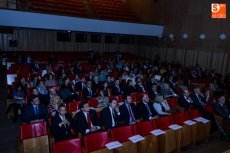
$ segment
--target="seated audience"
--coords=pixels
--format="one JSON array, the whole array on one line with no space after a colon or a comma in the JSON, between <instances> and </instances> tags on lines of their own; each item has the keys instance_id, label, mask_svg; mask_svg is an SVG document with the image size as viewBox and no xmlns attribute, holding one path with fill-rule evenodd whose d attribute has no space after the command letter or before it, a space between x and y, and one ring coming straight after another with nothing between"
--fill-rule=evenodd
<instances>
[{"instance_id":1,"label":"seated audience","mask_svg":"<svg viewBox=\"0 0 230 153\"><path fill-rule=\"evenodd\" d=\"M226 106L225 102L225 98L224 96L220 96L218 99L218 100L214 105L214 109L217 115L221 116L223 118L222 123L224 126L230 126L230 109Z\"/></svg>"},{"instance_id":2,"label":"seated audience","mask_svg":"<svg viewBox=\"0 0 230 153\"><path fill-rule=\"evenodd\" d=\"M199 109L202 113L204 110L204 106L206 105L206 101L204 96L201 91L199 87L195 87L193 92L192 92L190 96L192 101L194 102L192 103L193 107Z\"/></svg>"},{"instance_id":3,"label":"seated audience","mask_svg":"<svg viewBox=\"0 0 230 153\"><path fill-rule=\"evenodd\" d=\"M108 83L106 82L105 81L102 85L102 87L100 91L100 93L101 97L96 98L99 100L99 106L97 107L102 107L107 106L108 102L109 102L109 98L111 95L110 96L110 91L108 87Z\"/></svg>"},{"instance_id":4,"label":"seated audience","mask_svg":"<svg viewBox=\"0 0 230 153\"><path fill-rule=\"evenodd\" d=\"M50 100L50 104L48 106L48 113L50 117L55 117L58 111L58 106L62 104L63 105L64 105L62 100L59 95L57 95L53 96Z\"/></svg>"},{"instance_id":5,"label":"seated audience","mask_svg":"<svg viewBox=\"0 0 230 153\"><path fill-rule=\"evenodd\" d=\"M67 102L79 100L79 96L73 89L71 85L70 80L69 78L64 78L63 81L64 82L62 86L61 85L60 94L61 96L64 101L64 102L68 103Z\"/></svg>"},{"instance_id":6,"label":"seated audience","mask_svg":"<svg viewBox=\"0 0 230 153\"><path fill-rule=\"evenodd\" d=\"M87 100L90 99L98 97L97 96L96 90L93 88L92 87L92 82L91 81L87 81L86 87L83 89L83 99Z\"/></svg>"},{"instance_id":7,"label":"seated audience","mask_svg":"<svg viewBox=\"0 0 230 153\"><path fill-rule=\"evenodd\" d=\"M112 129L113 128L119 126L119 121L120 115L119 108L117 106L117 100L115 99L110 99L109 102L108 106L103 109L101 113L102 122L106 130Z\"/></svg>"},{"instance_id":8,"label":"seated audience","mask_svg":"<svg viewBox=\"0 0 230 153\"><path fill-rule=\"evenodd\" d=\"M183 92L183 94L178 98L179 104L179 106L183 107L185 111L187 111L191 109L192 107L193 109L193 103L192 105L193 102L190 96L190 93L188 89L184 89Z\"/></svg>"},{"instance_id":9,"label":"seated audience","mask_svg":"<svg viewBox=\"0 0 230 153\"><path fill-rule=\"evenodd\" d=\"M167 102L163 97L164 96L157 95L159 96L156 96L155 102L153 104L154 109L155 109L159 116L171 115L171 111L170 107Z\"/></svg>"},{"instance_id":10,"label":"seated audience","mask_svg":"<svg viewBox=\"0 0 230 153\"><path fill-rule=\"evenodd\" d=\"M47 87L48 86L56 86L57 84L55 79L53 75L54 74L49 74L48 78L45 82L45 86Z\"/></svg>"},{"instance_id":11,"label":"seated audience","mask_svg":"<svg viewBox=\"0 0 230 153\"><path fill-rule=\"evenodd\" d=\"M142 98L142 101L137 104L137 109L138 115L140 119L141 120L145 121L154 119L154 118L158 117L157 112L153 109L153 105L150 101L149 103L149 96L146 94L144 94Z\"/></svg>"},{"instance_id":12,"label":"seated audience","mask_svg":"<svg viewBox=\"0 0 230 153\"><path fill-rule=\"evenodd\" d=\"M157 85L155 84L154 83L148 93L149 97L151 102L154 102L157 95L159 95L159 93L157 91Z\"/></svg>"},{"instance_id":13,"label":"seated audience","mask_svg":"<svg viewBox=\"0 0 230 153\"><path fill-rule=\"evenodd\" d=\"M80 111L76 114L76 118L77 130L79 132L83 135L100 130L101 128L101 123L99 119L95 110L91 109L86 101L82 101L79 106L80 107Z\"/></svg>"},{"instance_id":14,"label":"seated audience","mask_svg":"<svg viewBox=\"0 0 230 153\"><path fill-rule=\"evenodd\" d=\"M146 92L146 88L144 86L141 81L141 78L137 77L136 80L135 88L137 92L145 93Z\"/></svg>"},{"instance_id":15,"label":"seated audience","mask_svg":"<svg viewBox=\"0 0 230 153\"><path fill-rule=\"evenodd\" d=\"M14 116L13 120L16 121L17 121L21 112L21 108L24 103L26 102L24 100L25 96L24 90L23 92L21 86L18 86L17 89L13 90L13 99L12 103L9 104L6 109L5 113L7 114L13 109Z\"/></svg>"},{"instance_id":16,"label":"seated audience","mask_svg":"<svg viewBox=\"0 0 230 153\"><path fill-rule=\"evenodd\" d=\"M55 139L55 141L59 141L68 139L73 138L73 134L72 133L73 127L72 120L71 116L67 114L67 111L65 105L62 104L58 106L57 116L51 118L51 132Z\"/></svg>"},{"instance_id":17,"label":"seated audience","mask_svg":"<svg viewBox=\"0 0 230 153\"><path fill-rule=\"evenodd\" d=\"M118 79L114 82L116 83L112 86L111 90L112 88L112 95L116 96L121 95L124 93L123 90L123 88L121 84L120 85L120 80Z\"/></svg>"},{"instance_id":18,"label":"seated audience","mask_svg":"<svg viewBox=\"0 0 230 153\"><path fill-rule=\"evenodd\" d=\"M125 123L125 125L129 125L134 124L137 122L139 122L139 117L137 115L137 111L136 106L133 102L132 104L132 99L130 95L127 95L125 98L125 102L119 107L121 116L120 119L121 117L121 121Z\"/></svg>"},{"instance_id":19,"label":"seated audience","mask_svg":"<svg viewBox=\"0 0 230 153\"><path fill-rule=\"evenodd\" d=\"M41 103L42 103L47 106L48 106L50 98L49 95L49 93L45 86L43 81L41 80L39 80L38 83L37 89L39 92L39 97L41 101Z\"/></svg>"},{"instance_id":20,"label":"seated audience","mask_svg":"<svg viewBox=\"0 0 230 153\"><path fill-rule=\"evenodd\" d=\"M127 95L131 94L132 93L136 92L136 90L135 85L134 85L132 80L130 79L128 79L124 88L124 94Z\"/></svg>"},{"instance_id":21,"label":"seated audience","mask_svg":"<svg viewBox=\"0 0 230 153\"><path fill-rule=\"evenodd\" d=\"M40 101L37 95L31 95L31 99L32 101L25 106L23 107L22 112L22 122L29 123L37 122L42 121L47 121L48 119L48 113L46 107L44 105L40 104Z\"/></svg>"}]
</instances>

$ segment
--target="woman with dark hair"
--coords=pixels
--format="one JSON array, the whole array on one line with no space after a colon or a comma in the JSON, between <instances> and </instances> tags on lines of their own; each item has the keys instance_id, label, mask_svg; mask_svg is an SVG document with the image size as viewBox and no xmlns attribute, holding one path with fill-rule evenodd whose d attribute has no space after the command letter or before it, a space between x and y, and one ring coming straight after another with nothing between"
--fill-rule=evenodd
<instances>
[{"instance_id":1,"label":"woman with dark hair","mask_svg":"<svg viewBox=\"0 0 230 153\"><path fill-rule=\"evenodd\" d=\"M132 80L128 79L130 80L127 80L127 82L124 88L124 94L126 95L130 95L132 93L136 92L136 89L134 85L133 84Z\"/></svg>"},{"instance_id":2,"label":"woman with dark hair","mask_svg":"<svg viewBox=\"0 0 230 153\"><path fill-rule=\"evenodd\" d=\"M22 106L25 102L24 100L25 94L22 90L22 88L19 84L15 90L13 90L13 99L12 103L9 104L6 109L5 113L7 114L13 109L14 116L13 120L16 122L18 120L20 113L21 115L21 110Z\"/></svg>"},{"instance_id":3,"label":"woman with dark hair","mask_svg":"<svg viewBox=\"0 0 230 153\"><path fill-rule=\"evenodd\" d=\"M74 91L72 86L70 82L70 79L68 78L63 78L63 85L61 86L60 93L61 96L65 103L66 102L67 102L79 100L79 95Z\"/></svg>"}]
</instances>

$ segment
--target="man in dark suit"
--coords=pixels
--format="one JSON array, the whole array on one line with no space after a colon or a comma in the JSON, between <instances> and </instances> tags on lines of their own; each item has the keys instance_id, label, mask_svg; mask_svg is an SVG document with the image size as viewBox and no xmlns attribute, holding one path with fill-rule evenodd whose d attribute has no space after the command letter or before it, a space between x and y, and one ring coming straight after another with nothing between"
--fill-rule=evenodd
<instances>
[{"instance_id":1,"label":"man in dark suit","mask_svg":"<svg viewBox=\"0 0 230 153\"><path fill-rule=\"evenodd\" d=\"M187 111L191 109L192 108L192 104L193 102L190 96L190 93L188 89L184 89L183 92L183 93L179 98L178 97L179 105L184 108L185 111Z\"/></svg>"},{"instance_id":2,"label":"man in dark suit","mask_svg":"<svg viewBox=\"0 0 230 153\"><path fill-rule=\"evenodd\" d=\"M206 103L206 100L204 96L203 96L199 87L195 87L194 90L194 91L190 96L193 102L192 104L194 108L197 108L200 112L202 116L203 117L211 121L211 127L210 132L212 133L216 131L217 129L217 125L214 117L212 113L206 111L205 107Z\"/></svg>"},{"instance_id":3,"label":"man in dark suit","mask_svg":"<svg viewBox=\"0 0 230 153\"><path fill-rule=\"evenodd\" d=\"M73 128L71 116L68 115L67 112L65 105L62 104L58 106L58 114L54 115L56 116L51 119L51 132L55 139L55 141L59 141L72 138L73 136L71 131Z\"/></svg>"},{"instance_id":4,"label":"man in dark suit","mask_svg":"<svg viewBox=\"0 0 230 153\"><path fill-rule=\"evenodd\" d=\"M132 103L132 99L130 95L127 95L125 99L125 100L124 104L121 105L119 109L120 109L121 117L121 121L122 121L126 124L124 125L129 125L134 124L139 121L138 119L136 107L134 103Z\"/></svg>"},{"instance_id":5,"label":"man in dark suit","mask_svg":"<svg viewBox=\"0 0 230 153\"><path fill-rule=\"evenodd\" d=\"M101 115L102 121L104 126L106 130L109 130L115 127L119 126L119 119L120 115L119 108L117 106L117 100L115 99L110 99L109 101L109 105L102 110Z\"/></svg>"},{"instance_id":6,"label":"man in dark suit","mask_svg":"<svg viewBox=\"0 0 230 153\"><path fill-rule=\"evenodd\" d=\"M85 77L83 77L79 80L81 81L78 81L75 85L75 91L80 92L84 91L83 90L86 86L86 82Z\"/></svg>"},{"instance_id":7,"label":"man in dark suit","mask_svg":"<svg viewBox=\"0 0 230 153\"><path fill-rule=\"evenodd\" d=\"M224 126L230 126L230 112L229 108L225 105L225 98L224 96L220 96L220 97L216 103L215 102L214 109L217 115L221 116L223 118L222 123Z\"/></svg>"},{"instance_id":8,"label":"man in dark suit","mask_svg":"<svg viewBox=\"0 0 230 153\"><path fill-rule=\"evenodd\" d=\"M22 122L29 123L37 122L42 121L47 121L48 119L48 114L47 110L44 105L40 104L40 103L39 99L37 95L31 95L31 101L32 99L31 103L28 103L22 110Z\"/></svg>"},{"instance_id":9,"label":"man in dark suit","mask_svg":"<svg viewBox=\"0 0 230 153\"><path fill-rule=\"evenodd\" d=\"M115 83L112 87L112 95L117 96L123 94L123 88L120 84L120 80L118 78L115 82Z\"/></svg>"},{"instance_id":10,"label":"man in dark suit","mask_svg":"<svg viewBox=\"0 0 230 153\"><path fill-rule=\"evenodd\" d=\"M88 81L93 81L94 74L92 73L94 72L89 72L88 76L85 78L87 82Z\"/></svg>"},{"instance_id":11,"label":"man in dark suit","mask_svg":"<svg viewBox=\"0 0 230 153\"><path fill-rule=\"evenodd\" d=\"M206 101L204 97L201 92L200 88L199 87L195 87L194 90L193 94L192 92L190 96L193 102L194 103L192 103L194 107L200 110L204 109L205 104L206 106Z\"/></svg>"},{"instance_id":12,"label":"man in dark suit","mask_svg":"<svg viewBox=\"0 0 230 153\"><path fill-rule=\"evenodd\" d=\"M177 84L174 80L174 77L171 75L169 78L168 82L169 86L173 91L175 94L176 92Z\"/></svg>"},{"instance_id":13,"label":"man in dark suit","mask_svg":"<svg viewBox=\"0 0 230 153\"><path fill-rule=\"evenodd\" d=\"M97 96L96 89L95 91L92 87L92 82L91 81L87 81L86 87L83 89L83 98L86 100L97 97Z\"/></svg>"},{"instance_id":14,"label":"man in dark suit","mask_svg":"<svg viewBox=\"0 0 230 153\"><path fill-rule=\"evenodd\" d=\"M92 88L96 90L100 90L101 88L101 84L99 82L98 76L94 76L93 79L92 84Z\"/></svg>"},{"instance_id":15,"label":"man in dark suit","mask_svg":"<svg viewBox=\"0 0 230 153\"><path fill-rule=\"evenodd\" d=\"M152 75L149 80L148 80L146 84L147 86L147 90L151 90L152 86L155 85L158 87L159 85L158 81L155 79L155 75Z\"/></svg>"},{"instance_id":16,"label":"man in dark suit","mask_svg":"<svg viewBox=\"0 0 230 153\"><path fill-rule=\"evenodd\" d=\"M153 107L153 105L150 101L149 103L149 96L146 94L144 94L142 98L142 101L137 104L137 109L138 115L140 119L145 121L154 119L154 118L158 117L157 113Z\"/></svg>"},{"instance_id":17,"label":"man in dark suit","mask_svg":"<svg viewBox=\"0 0 230 153\"><path fill-rule=\"evenodd\" d=\"M154 102L157 95L159 95L157 91L157 85L155 84L153 84L151 88L148 92L149 98L151 102Z\"/></svg>"},{"instance_id":18,"label":"man in dark suit","mask_svg":"<svg viewBox=\"0 0 230 153\"><path fill-rule=\"evenodd\" d=\"M80 107L80 111L76 114L76 118L77 130L79 132L83 135L96 131L100 130L101 129L100 125L101 125L100 121L95 110L91 109L86 101L82 101L79 106Z\"/></svg>"}]
</instances>

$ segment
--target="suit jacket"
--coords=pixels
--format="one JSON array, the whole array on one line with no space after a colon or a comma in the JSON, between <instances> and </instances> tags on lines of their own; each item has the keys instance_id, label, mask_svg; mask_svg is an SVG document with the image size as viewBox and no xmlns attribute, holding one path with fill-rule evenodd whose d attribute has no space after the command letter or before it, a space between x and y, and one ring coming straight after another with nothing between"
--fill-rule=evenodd
<instances>
[{"instance_id":1,"label":"suit jacket","mask_svg":"<svg viewBox=\"0 0 230 153\"><path fill-rule=\"evenodd\" d=\"M224 118L229 118L230 112L228 108L226 107L228 106L223 106L218 102L216 102L214 106L214 109L216 113L220 116Z\"/></svg>"},{"instance_id":2,"label":"suit jacket","mask_svg":"<svg viewBox=\"0 0 230 153\"><path fill-rule=\"evenodd\" d=\"M141 92L142 93L147 91L144 85L142 83L142 85L144 89L144 92L143 90L141 86L141 85L136 83L135 86L137 92Z\"/></svg>"},{"instance_id":3,"label":"suit jacket","mask_svg":"<svg viewBox=\"0 0 230 153\"><path fill-rule=\"evenodd\" d=\"M205 108L204 107L200 102L198 98L194 92L193 93L192 92L190 96L193 102L192 105L196 108L201 109ZM205 103L205 98L199 95L198 95L200 99L202 102L203 103L205 104L206 102Z\"/></svg>"},{"instance_id":4,"label":"suit jacket","mask_svg":"<svg viewBox=\"0 0 230 153\"><path fill-rule=\"evenodd\" d=\"M101 86L101 85L98 81L97 83L94 81L92 81L92 88L98 90L100 90Z\"/></svg>"},{"instance_id":5,"label":"suit jacket","mask_svg":"<svg viewBox=\"0 0 230 153\"><path fill-rule=\"evenodd\" d=\"M170 88L175 92L176 92L177 85L172 81L169 80L168 83Z\"/></svg>"},{"instance_id":6,"label":"suit jacket","mask_svg":"<svg viewBox=\"0 0 230 153\"><path fill-rule=\"evenodd\" d=\"M79 81L75 84L75 91L83 91L84 88L86 86L84 85L84 87L82 86L82 81ZM84 84L85 84L85 83Z\"/></svg>"},{"instance_id":7,"label":"suit jacket","mask_svg":"<svg viewBox=\"0 0 230 153\"><path fill-rule=\"evenodd\" d=\"M121 121L124 121L125 125L129 125L130 123L130 117L131 117L128 109L125 103L121 105L119 109L120 109ZM135 104L131 103L130 106L131 110L133 114L133 116L136 122L136 120L140 118L137 116L137 110Z\"/></svg>"},{"instance_id":8,"label":"suit jacket","mask_svg":"<svg viewBox=\"0 0 230 153\"><path fill-rule=\"evenodd\" d=\"M113 128L112 125L112 118L109 106L106 107L102 110L101 115L102 122L106 130L112 129ZM114 119L115 123L115 127L118 126L119 126L119 121L120 117L119 117L118 113L115 112L115 116Z\"/></svg>"},{"instance_id":9,"label":"suit jacket","mask_svg":"<svg viewBox=\"0 0 230 153\"><path fill-rule=\"evenodd\" d=\"M190 109L192 107L192 103L190 103L185 99L184 95L182 95L178 98L179 104L179 105L185 109L186 111Z\"/></svg>"},{"instance_id":10,"label":"suit jacket","mask_svg":"<svg viewBox=\"0 0 230 153\"><path fill-rule=\"evenodd\" d=\"M92 93L91 97L90 94L87 87L83 89L83 99L88 99L86 100L97 97L96 90L93 89L95 88L91 88Z\"/></svg>"},{"instance_id":11,"label":"suit jacket","mask_svg":"<svg viewBox=\"0 0 230 153\"><path fill-rule=\"evenodd\" d=\"M22 112L22 122L29 123L33 120L41 119L45 119L43 120L48 121L48 112L45 106L41 104L38 105L38 109L39 111L38 115L35 115L35 113L34 108L32 103L31 103L27 104L27 105L23 107Z\"/></svg>"},{"instance_id":12,"label":"suit jacket","mask_svg":"<svg viewBox=\"0 0 230 153\"><path fill-rule=\"evenodd\" d=\"M153 102L154 102L157 95L157 93L155 93L151 88L148 93L149 97L149 99Z\"/></svg>"},{"instance_id":13,"label":"suit jacket","mask_svg":"<svg viewBox=\"0 0 230 153\"><path fill-rule=\"evenodd\" d=\"M73 129L72 120L70 116L66 114L65 117L65 119L69 121L71 123L68 125L64 125L66 126L62 125L60 128L59 123L63 122L62 121L62 120L59 115L58 112L51 120L51 132L55 139L55 141L58 141L68 139L72 137L72 134L71 129Z\"/></svg>"},{"instance_id":14,"label":"suit jacket","mask_svg":"<svg viewBox=\"0 0 230 153\"><path fill-rule=\"evenodd\" d=\"M116 88L115 84L113 87L112 85L112 95L117 96L123 94L123 87L120 85L119 84L120 92L117 86Z\"/></svg>"},{"instance_id":15,"label":"suit jacket","mask_svg":"<svg viewBox=\"0 0 230 153\"><path fill-rule=\"evenodd\" d=\"M132 93L136 92L136 90L135 86L129 85L131 86L127 86L127 84L124 89L124 94L127 95L131 94Z\"/></svg>"},{"instance_id":16,"label":"suit jacket","mask_svg":"<svg viewBox=\"0 0 230 153\"><path fill-rule=\"evenodd\" d=\"M147 109L144 103L143 102L139 102L137 105L137 110L139 118L141 118L145 121L149 120L149 116L150 117ZM151 113L152 113L151 117L153 117L157 115L157 113L153 107L153 103L152 102L148 102L147 104L149 107Z\"/></svg>"},{"instance_id":17,"label":"suit jacket","mask_svg":"<svg viewBox=\"0 0 230 153\"><path fill-rule=\"evenodd\" d=\"M88 129L87 119L86 118L82 110L80 111L76 114L76 123L77 131L84 135L86 134L86 129ZM99 119L95 110L92 110L90 109L89 113L91 121L94 127L95 126L101 126L101 123Z\"/></svg>"}]
</instances>

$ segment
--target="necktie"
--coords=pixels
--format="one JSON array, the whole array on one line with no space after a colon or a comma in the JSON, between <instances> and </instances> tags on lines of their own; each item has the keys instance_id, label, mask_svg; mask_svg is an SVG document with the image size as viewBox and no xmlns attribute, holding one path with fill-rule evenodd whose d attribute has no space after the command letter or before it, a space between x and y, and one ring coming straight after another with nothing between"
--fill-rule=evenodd
<instances>
[{"instance_id":1,"label":"necktie","mask_svg":"<svg viewBox=\"0 0 230 153\"><path fill-rule=\"evenodd\" d=\"M205 105L201 100L200 96L198 94L197 96L198 100L202 107L203 106Z\"/></svg>"},{"instance_id":2,"label":"necktie","mask_svg":"<svg viewBox=\"0 0 230 153\"><path fill-rule=\"evenodd\" d=\"M135 122L135 117L134 117L132 112L131 107L132 106L128 105L128 109L130 117L131 124L133 122Z\"/></svg>"},{"instance_id":3,"label":"necktie","mask_svg":"<svg viewBox=\"0 0 230 153\"><path fill-rule=\"evenodd\" d=\"M112 109L112 127L116 126L116 120L115 111L116 110Z\"/></svg>"},{"instance_id":4,"label":"necktie","mask_svg":"<svg viewBox=\"0 0 230 153\"><path fill-rule=\"evenodd\" d=\"M88 87L89 95L92 96L92 90L89 88Z\"/></svg>"},{"instance_id":5,"label":"necktie","mask_svg":"<svg viewBox=\"0 0 230 153\"><path fill-rule=\"evenodd\" d=\"M37 116L39 114L38 105L35 105L34 107L35 115Z\"/></svg>"},{"instance_id":6,"label":"necktie","mask_svg":"<svg viewBox=\"0 0 230 153\"><path fill-rule=\"evenodd\" d=\"M117 88L119 93L120 93L120 89L118 85Z\"/></svg>"},{"instance_id":7,"label":"necktie","mask_svg":"<svg viewBox=\"0 0 230 153\"><path fill-rule=\"evenodd\" d=\"M88 129L91 129L91 119L89 113L87 113L87 121Z\"/></svg>"},{"instance_id":8,"label":"necktie","mask_svg":"<svg viewBox=\"0 0 230 153\"><path fill-rule=\"evenodd\" d=\"M163 112L166 112L165 108L161 102L160 106L161 104L161 108Z\"/></svg>"},{"instance_id":9,"label":"necktie","mask_svg":"<svg viewBox=\"0 0 230 153\"><path fill-rule=\"evenodd\" d=\"M149 116L150 118L152 115L152 114L147 103L145 105L147 109Z\"/></svg>"}]
</instances>

